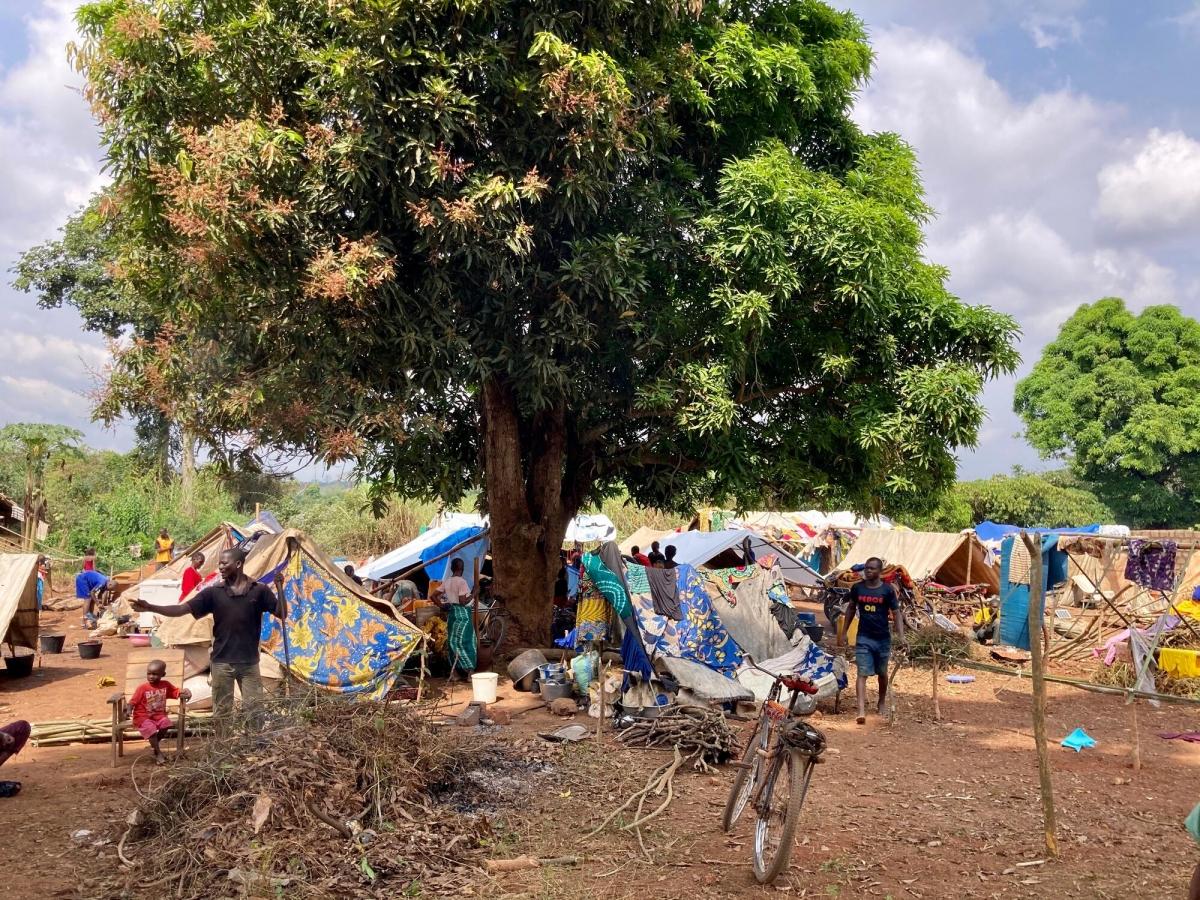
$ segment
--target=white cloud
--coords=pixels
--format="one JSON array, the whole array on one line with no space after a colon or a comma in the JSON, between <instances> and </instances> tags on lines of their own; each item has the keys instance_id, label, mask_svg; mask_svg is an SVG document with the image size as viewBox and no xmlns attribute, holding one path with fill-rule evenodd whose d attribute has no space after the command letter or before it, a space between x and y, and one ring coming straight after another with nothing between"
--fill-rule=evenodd
<instances>
[{"instance_id":1,"label":"white cloud","mask_svg":"<svg viewBox=\"0 0 1200 900\"><path fill-rule=\"evenodd\" d=\"M1178 25L1184 30L1193 32L1200 31L1200 2L1196 2L1191 8L1178 15L1167 20Z\"/></svg>"},{"instance_id":2,"label":"white cloud","mask_svg":"<svg viewBox=\"0 0 1200 900\"><path fill-rule=\"evenodd\" d=\"M897 132L916 147L931 200L943 220L962 226L1000 208L1021 209L1040 205L1049 221L1077 214L1078 206L1094 193L1093 178L1113 140L1109 136L1119 111L1084 95L1064 90L1044 92L1025 102L1016 99L988 73L982 61L948 40L896 28L876 35L877 63L873 79L856 107L855 118L868 130Z\"/></svg>"},{"instance_id":3,"label":"white cloud","mask_svg":"<svg viewBox=\"0 0 1200 900\"><path fill-rule=\"evenodd\" d=\"M1084 7L1086 0L922 0L906 3L895 0L849 0L848 5L865 20L872 33L896 25L912 27L930 34L957 39L967 39L1010 23L1014 24L1032 21L1058 23L1075 18L1071 15Z\"/></svg>"},{"instance_id":4,"label":"white cloud","mask_svg":"<svg viewBox=\"0 0 1200 900\"><path fill-rule=\"evenodd\" d=\"M0 381L0 424L17 421L57 422L81 429L94 447L128 447L132 442L129 429L106 430L90 421L91 404L86 394L94 385L94 376L108 360L102 340L82 330L80 318L73 310L39 310L34 299L7 288L8 271L21 251L54 235L57 228L103 184L96 130L78 89L83 79L66 62L66 43L76 38L73 20L75 0L46 0L24 6L23 35L5 35L8 48L25 44L21 56L0 59L0 255L0 334L5 335Z\"/></svg>"},{"instance_id":5,"label":"white cloud","mask_svg":"<svg viewBox=\"0 0 1200 900\"><path fill-rule=\"evenodd\" d=\"M88 399L79 391L71 390L45 378L3 375L0 378L0 394L4 395L0 401L0 419L7 422L21 421L52 422L76 425L89 417L90 407Z\"/></svg>"},{"instance_id":6,"label":"white cloud","mask_svg":"<svg viewBox=\"0 0 1200 900\"><path fill-rule=\"evenodd\" d=\"M1038 49L1056 49L1065 42L1078 43L1082 40L1083 24L1073 16L1062 16L1034 14L1022 21L1022 27L1029 35Z\"/></svg>"},{"instance_id":7,"label":"white cloud","mask_svg":"<svg viewBox=\"0 0 1200 900\"><path fill-rule=\"evenodd\" d=\"M1187 308L1198 296L1194 283L1155 259L1146 248L1108 242L1095 221L1098 177L1128 150L1125 111L1073 90L1051 90L1025 98L1016 97L990 74L984 62L957 39L893 27L876 33L877 68L854 113L866 129L896 131L916 147L931 205L940 213L928 230L928 257L950 268L950 287L968 303L985 304L1015 316L1023 329L1021 372L989 383L983 397L990 416L978 450L961 454L960 476L980 477L1018 465L1038 465L1036 452L1012 436L1022 429L1011 409L1015 381L1032 367L1044 346L1079 305L1110 295L1122 296L1135 309L1151 303L1173 302ZM1074 38L1069 24L1051 33Z\"/></svg>"},{"instance_id":8,"label":"white cloud","mask_svg":"<svg viewBox=\"0 0 1200 900\"><path fill-rule=\"evenodd\" d=\"M1104 219L1122 235L1150 235L1194 229L1200 225L1200 143L1179 131L1161 131L1154 128L1126 157L1106 165L1098 174L1099 199L1098 208Z\"/></svg>"}]
</instances>

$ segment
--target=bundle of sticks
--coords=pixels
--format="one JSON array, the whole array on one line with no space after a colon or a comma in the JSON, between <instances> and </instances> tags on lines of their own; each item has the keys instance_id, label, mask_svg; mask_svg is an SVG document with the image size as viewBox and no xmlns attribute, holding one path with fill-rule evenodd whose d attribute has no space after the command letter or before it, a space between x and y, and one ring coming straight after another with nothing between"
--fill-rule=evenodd
<instances>
[{"instance_id":1,"label":"bundle of sticks","mask_svg":"<svg viewBox=\"0 0 1200 900\"><path fill-rule=\"evenodd\" d=\"M627 745L678 750L684 762L688 762L697 770L708 772L715 766L736 756L738 747L735 735L721 709L689 707L674 707L653 718L639 719L619 731L618 738Z\"/></svg>"}]
</instances>

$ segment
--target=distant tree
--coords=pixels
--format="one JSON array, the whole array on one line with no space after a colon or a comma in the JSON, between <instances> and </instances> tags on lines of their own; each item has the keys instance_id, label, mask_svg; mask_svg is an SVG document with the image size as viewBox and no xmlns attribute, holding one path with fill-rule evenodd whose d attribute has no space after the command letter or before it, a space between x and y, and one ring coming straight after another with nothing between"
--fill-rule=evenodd
<instances>
[{"instance_id":1,"label":"distant tree","mask_svg":"<svg viewBox=\"0 0 1200 900\"><path fill-rule=\"evenodd\" d=\"M1025 422L1027 440L1045 455L1069 460L1071 468L1127 524L1143 527L1189 527L1200 522L1200 323L1173 306L1152 306L1134 316L1117 297L1082 306L1061 328L1058 338L1048 346L1031 373L1017 385L1014 408Z\"/></svg>"},{"instance_id":2,"label":"distant tree","mask_svg":"<svg viewBox=\"0 0 1200 900\"><path fill-rule=\"evenodd\" d=\"M920 525L943 531L957 531L988 520L1000 523L1028 526L1062 527L1115 522L1114 512L1068 471L1062 470L1043 473L1026 472L1017 467L1011 475L997 475L987 479L958 483L943 497L937 508L930 516L916 520Z\"/></svg>"},{"instance_id":3,"label":"distant tree","mask_svg":"<svg viewBox=\"0 0 1200 900\"><path fill-rule=\"evenodd\" d=\"M198 431L223 453L304 450L328 462L355 460L381 507L390 492L456 501L479 489L491 517L497 583L530 638L544 637L560 545L571 515L624 489L641 505L679 510L715 496L749 504L844 503L861 509L927 507L954 478L954 449L976 441L983 380L1015 367L1013 319L960 301L946 290L946 271L923 258L926 207L913 151L894 135L864 135L849 115L873 56L859 20L813 0L746 2L432 2L108 0L82 6L76 60L85 75L113 179L102 205L119 237L110 270L163 327L120 354L101 413L204 397Z\"/></svg>"},{"instance_id":4,"label":"distant tree","mask_svg":"<svg viewBox=\"0 0 1200 900\"><path fill-rule=\"evenodd\" d=\"M82 433L75 429L58 425L18 423L0 427L0 454L14 460L23 468L24 478L23 502L24 520L22 543L24 550L32 549L37 538L38 523L48 518L45 488L47 468L52 461L79 455L82 450Z\"/></svg>"}]
</instances>

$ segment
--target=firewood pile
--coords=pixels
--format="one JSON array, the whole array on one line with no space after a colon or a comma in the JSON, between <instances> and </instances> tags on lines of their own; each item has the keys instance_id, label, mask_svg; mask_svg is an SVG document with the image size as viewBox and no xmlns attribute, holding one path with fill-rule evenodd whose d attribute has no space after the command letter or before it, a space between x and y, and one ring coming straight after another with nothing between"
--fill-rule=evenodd
<instances>
[{"instance_id":1,"label":"firewood pile","mask_svg":"<svg viewBox=\"0 0 1200 900\"><path fill-rule=\"evenodd\" d=\"M627 745L661 749L678 749L685 763L690 763L694 769L706 772L737 755L737 739L720 709L689 707L674 707L653 718L638 719L618 732L619 739Z\"/></svg>"},{"instance_id":2,"label":"firewood pile","mask_svg":"<svg viewBox=\"0 0 1200 900\"><path fill-rule=\"evenodd\" d=\"M264 732L214 741L171 767L133 772L142 801L119 828L118 853L123 869L96 872L82 891L87 896L182 897L267 896L308 897L398 897L418 883L424 895L459 895L484 866L484 844L493 837L486 818L463 814L435 799L476 767L482 746L438 732L427 719L398 705L327 701L274 714Z\"/></svg>"}]
</instances>

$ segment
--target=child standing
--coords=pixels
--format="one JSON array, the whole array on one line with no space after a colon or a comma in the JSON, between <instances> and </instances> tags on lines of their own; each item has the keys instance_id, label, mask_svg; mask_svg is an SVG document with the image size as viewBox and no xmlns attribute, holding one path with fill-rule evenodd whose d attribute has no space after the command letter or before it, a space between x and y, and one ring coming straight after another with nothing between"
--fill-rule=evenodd
<instances>
[{"instance_id":1,"label":"child standing","mask_svg":"<svg viewBox=\"0 0 1200 900\"><path fill-rule=\"evenodd\" d=\"M191 693L186 689L181 690L165 679L166 665L162 660L152 660L147 666L147 681L137 688L130 701L133 724L148 741L158 764L164 764L166 759L160 748L162 734L171 728L173 723L167 713L166 702L172 699L190 699Z\"/></svg>"}]
</instances>

